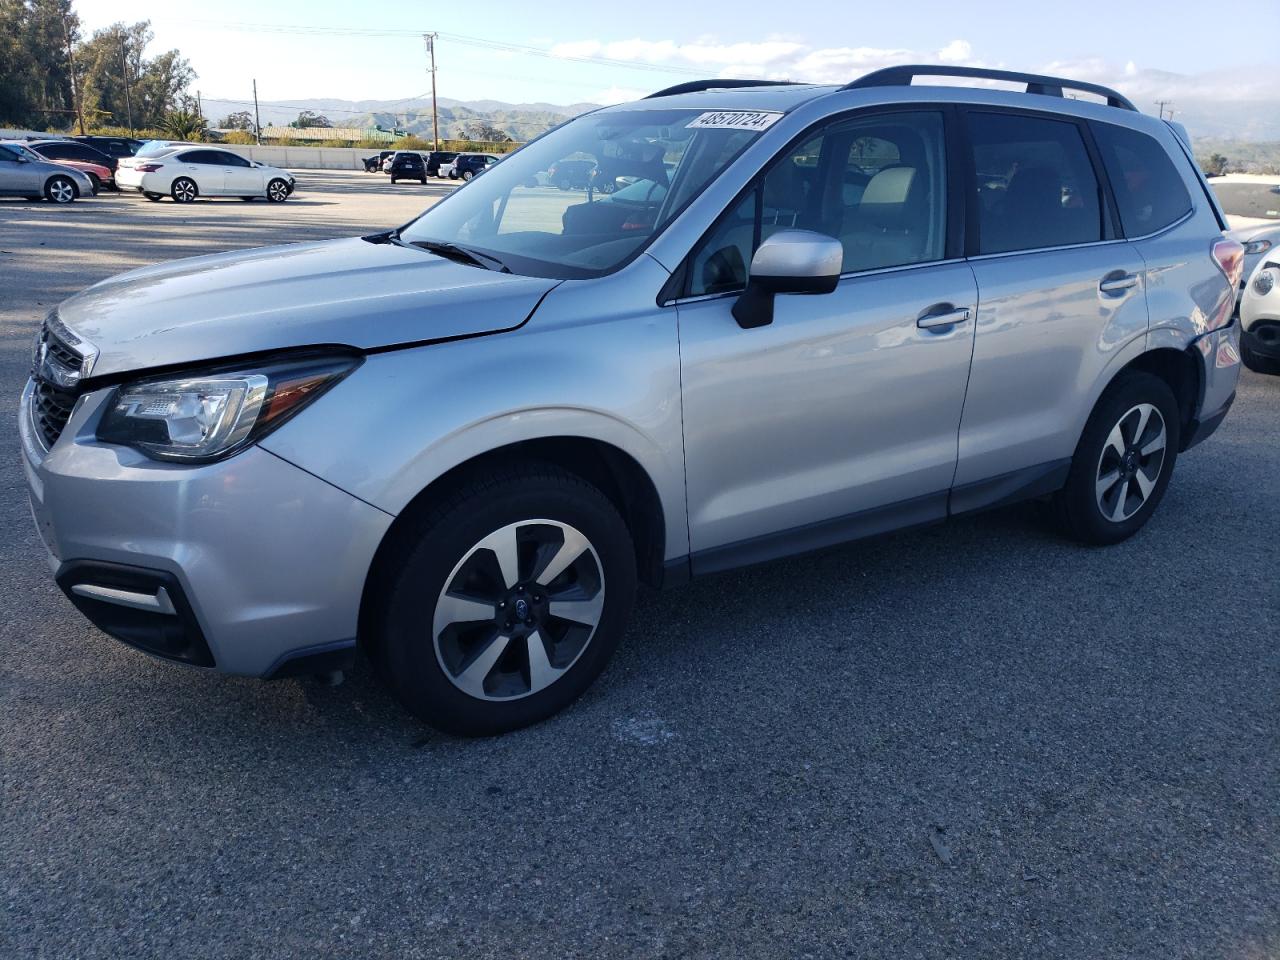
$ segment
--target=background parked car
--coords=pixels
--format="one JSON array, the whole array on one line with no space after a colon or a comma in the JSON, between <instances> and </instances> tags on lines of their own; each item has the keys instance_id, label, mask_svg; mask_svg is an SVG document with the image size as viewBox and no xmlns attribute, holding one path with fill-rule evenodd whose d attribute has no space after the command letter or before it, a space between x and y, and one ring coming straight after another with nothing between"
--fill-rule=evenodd
<instances>
[{"instance_id":1,"label":"background parked car","mask_svg":"<svg viewBox=\"0 0 1280 960\"><path fill-rule=\"evenodd\" d=\"M1234 174L1209 180L1231 228L1230 235L1245 246L1245 264L1241 292L1264 255L1280 250L1280 177L1274 176Z\"/></svg>"},{"instance_id":2,"label":"background parked car","mask_svg":"<svg viewBox=\"0 0 1280 960\"><path fill-rule=\"evenodd\" d=\"M87 135L72 137L71 139L91 146L109 156L117 159L128 156L133 156L146 141L133 138Z\"/></svg>"},{"instance_id":3,"label":"background parked car","mask_svg":"<svg viewBox=\"0 0 1280 960\"><path fill-rule=\"evenodd\" d=\"M426 158L428 176L440 177L445 176L440 169L442 165L453 162L459 154L453 151L430 151Z\"/></svg>"},{"instance_id":4,"label":"background parked car","mask_svg":"<svg viewBox=\"0 0 1280 960\"><path fill-rule=\"evenodd\" d=\"M93 187L89 177L77 170L42 159L32 159L31 151L24 152L16 149L20 144L0 143L0 194L24 196L32 200L44 198L58 204L70 203L79 197L92 195Z\"/></svg>"},{"instance_id":5,"label":"background parked car","mask_svg":"<svg viewBox=\"0 0 1280 960\"><path fill-rule=\"evenodd\" d=\"M236 196L248 201L263 196L273 202L283 202L294 190L295 178L286 171L246 159L234 153L205 146L176 150L154 157L133 157L122 162L117 174L117 182L122 189L130 189L142 193L150 200L158 200L167 194L177 202L191 202L199 196Z\"/></svg>"},{"instance_id":6,"label":"background parked car","mask_svg":"<svg viewBox=\"0 0 1280 960\"><path fill-rule=\"evenodd\" d=\"M1280 249L1261 259L1245 284L1240 303L1241 337L1241 354L1245 365L1255 372L1280 375Z\"/></svg>"},{"instance_id":7,"label":"background parked car","mask_svg":"<svg viewBox=\"0 0 1280 960\"><path fill-rule=\"evenodd\" d=\"M548 169L548 182L552 185L556 186L563 190L576 189L585 189L589 186L596 167L596 161L588 159L562 159Z\"/></svg>"},{"instance_id":8,"label":"background parked car","mask_svg":"<svg viewBox=\"0 0 1280 960\"><path fill-rule=\"evenodd\" d=\"M499 162L499 158L493 155L464 153L459 155L454 162L451 178L460 178L466 181L483 172L491 166Z\"/></svg>"},{"instance_id":9,"label":"background parked car","mask_svg":"<svg viewBox=\"0 0 1280 960\"><path fill-rule=\"evenodd\" d=\"M363 159L364 168L365 172L378 172L382 170L383 163L397 151L388 150L384 150L375 155Z\"/></svg>"},{"instance_id":10,"label":"background parked car","mask_svg":"<svg viewBox=\"0 0 1280 960\"><path fill-rule=\"evenodd\" d=\"M391 157L389 171L392 184L400 180L411 179L418 180L425 185L427 178L426 164L421 154L415 151L398 151Z\"/></svg>"},{"instance_id":11,"label":"background parked car","mask_svg":"<svg viewBox=\"0 0 1280 960\"><path fill-rule=\"evenodd\" d=\"M110 169L95 163L72 160L54 160L43 153L31 147L26 141L5 141L9 146L28 158L37 161L51 162L64 167L74 169L86 175L91 181L92 193L96 194L104 185L114 188L114 174Z\"/></svg>"},{"instance_id":12,"label":"background parked car","mask_svg":"<svg viewBox=\"0 0 1280 960\"><path fill-rule=\"evenodd\" d=\"M205 144L189 141L177 141L160 139L146 140L140 148L135 152L134 157L152 157L171 152L176 148L188 146L194 147L203 146Z\"/></svg>"},{"instance_id":13,"label":"background parked car","mask_svg":"<svg viewBox=\"0 0 1280 960\"><path fill-rule=\"evenodd\" d=\"M113 178L118 165L118 158L109 156L93 146L68 139L27 140L27 145L46 159L52 161L73 161L81 163L91 163L108 170Z\"/></svg>"}]
</instances>

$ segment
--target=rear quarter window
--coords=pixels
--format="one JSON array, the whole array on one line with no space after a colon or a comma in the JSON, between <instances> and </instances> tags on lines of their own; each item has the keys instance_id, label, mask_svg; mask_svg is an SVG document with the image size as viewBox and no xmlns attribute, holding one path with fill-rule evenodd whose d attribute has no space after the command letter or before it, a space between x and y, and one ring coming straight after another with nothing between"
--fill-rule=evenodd
<instances>
[{"instance_id":1,"label":"rear quarter window","mask_svg":"<svg viewBox=\"0 0 1280 960\"><path fill-rule=\"evenodd\" d=\"M1115 199L1125 235L1131 237L1142 236L1164 229L1188 213L1192 209L1191 199L1183 180L1167 152L1157 140L1143 133L1108 123L1094 122L1092 128Z\"/></svg>"}]
</instances>

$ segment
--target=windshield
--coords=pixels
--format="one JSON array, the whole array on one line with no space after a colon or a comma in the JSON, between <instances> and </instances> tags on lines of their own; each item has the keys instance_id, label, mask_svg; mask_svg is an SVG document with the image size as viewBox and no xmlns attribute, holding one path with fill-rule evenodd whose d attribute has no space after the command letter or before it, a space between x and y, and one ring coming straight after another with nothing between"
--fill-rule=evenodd
<instances>
[{"instance_id":1,"label":"windshield","mask_svg":"<svg viewBox=\"0 0 1280 960\"><path fill-rule=\"evenodd\" d=\"M451 243L485 255L515 273L558 278L592 277L612 271L638 253L661 228L724 169L767 123L746 130L733 114L705 114L695 110L637 110L591 114L573 120L507 157L404 228L398 236L402 243Z\"/></svg>"},{"instance_id":2,"label":"windshield","mask_svg":"<svg viewBox=\"0 0 1280 960\"><path fill-rule=\"evenodd\" d=\"M1280 178L1268 178L1268 180L1246 181L1216 180L1210 182L1221 207L1226 215L1280 221Z\"/></svg>"}]
</instances>

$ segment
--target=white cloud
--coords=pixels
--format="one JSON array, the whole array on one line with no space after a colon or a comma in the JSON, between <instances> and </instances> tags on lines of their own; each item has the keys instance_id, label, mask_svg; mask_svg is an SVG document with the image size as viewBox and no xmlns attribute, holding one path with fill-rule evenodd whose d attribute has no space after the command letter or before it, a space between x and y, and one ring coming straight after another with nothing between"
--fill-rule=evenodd
<instances>
[{"instance_id":1,"label":"white cloud","mask_svg":"<svg viewBox=\"0 0 1280 960\"><path fill-rule=\"evenodd\" d=\"M960 39L955 39L937 52L937 58L940 62L949 64L962 63L970 59L972 52L971 44L967 41Z\"/></svg>"}]
</instances>

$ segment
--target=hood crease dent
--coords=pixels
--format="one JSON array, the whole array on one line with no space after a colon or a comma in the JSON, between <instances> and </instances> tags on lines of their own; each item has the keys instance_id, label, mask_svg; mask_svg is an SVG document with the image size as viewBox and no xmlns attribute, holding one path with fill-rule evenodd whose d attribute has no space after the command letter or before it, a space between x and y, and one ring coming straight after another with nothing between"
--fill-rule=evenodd
<instances>
[{"instance_id":1,"label":"hood crease dent","mask_svg":"<svg viewBox=\"0 0 1280 960\"><path fill-rule=\"evenodd\" d=\"M180 260L134 270L100 282L61 304L58 315L71 331L95 345L100 353L93 372L95 378L149 368L202 363L240 355L322 345L368 350L510 330L524 323L557 280L511 275L451 261L425 251L351 238L253 249Z\"/></svg>"}]
</instances>

